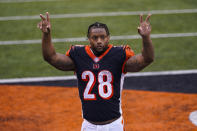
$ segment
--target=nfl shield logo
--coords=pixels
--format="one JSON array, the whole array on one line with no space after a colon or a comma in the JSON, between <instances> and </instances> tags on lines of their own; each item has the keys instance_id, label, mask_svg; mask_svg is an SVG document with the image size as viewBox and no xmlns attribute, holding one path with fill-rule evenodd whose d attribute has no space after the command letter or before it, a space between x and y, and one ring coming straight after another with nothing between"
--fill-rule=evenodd
<instances>
[{"instance_id":1,"label":"nfl shield logo","mask_svg":"<svg viewBox=\"0 0 197 131\"><path fill-rule=\"evenodd\" d=\"M98 62L99 60L98 56L97 58L96 56L94 59L94 62Z\"/></svg>"}]
</instances>

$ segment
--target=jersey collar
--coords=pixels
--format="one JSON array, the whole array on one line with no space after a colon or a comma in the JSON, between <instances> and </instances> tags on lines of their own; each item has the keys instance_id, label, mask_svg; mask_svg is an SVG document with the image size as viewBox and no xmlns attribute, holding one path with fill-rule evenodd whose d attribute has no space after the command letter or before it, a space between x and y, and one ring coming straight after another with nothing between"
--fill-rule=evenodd
<instances>
[{"instance_id":1,"label":"jersey collar","mask_svg":"<svg viewBox=\"0 0 197 131\"><path fill-rule=\"evenodd\" d=\"M95 56L90 47L90 45L86 45L85 48L86 53L91 57L93 61L97 63L98 62L109 52L112 47L112 45L110 44L107 46L109 47L103 54L98 57Z\"/></svg>"}]
</instances>

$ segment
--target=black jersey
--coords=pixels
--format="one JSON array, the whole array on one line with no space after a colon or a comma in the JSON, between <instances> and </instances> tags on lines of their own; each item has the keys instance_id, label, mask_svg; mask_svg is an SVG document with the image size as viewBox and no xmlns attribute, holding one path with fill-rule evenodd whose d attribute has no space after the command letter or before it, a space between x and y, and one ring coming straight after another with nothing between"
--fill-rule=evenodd
<instances>
[{"instance_id":1,"label":"black jersey","mask_svg":"<svg viewBox=\"0 0 197 131\"><path fill-rule=\"evenodd\" d=\"M124 75L124 66L128 58L134 55L133 51L127 46L116 46L108 45L109 47L100 57L96 57L91 50L89 45L84 46L72 46L66 54L72 59L75 65L76 69L75 71L77 76L78 82L78 86L79 94L82 104L83 118L90 121L97 122L101 122L110 120L116 118L120 117L122 112L121 107L121 94L123 85Z\"/></svg>"}]
</instances>

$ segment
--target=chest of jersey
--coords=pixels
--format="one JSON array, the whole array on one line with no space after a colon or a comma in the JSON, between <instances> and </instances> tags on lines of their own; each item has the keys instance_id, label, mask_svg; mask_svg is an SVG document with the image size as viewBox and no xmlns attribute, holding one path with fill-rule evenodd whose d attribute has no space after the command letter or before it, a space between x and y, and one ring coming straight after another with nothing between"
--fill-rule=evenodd
<instances>
[{"instance_id":1,"label":"chest of jersey","mask_svg":"<svg viewBox=\"0 0 197 131\"><path fill-rule=\"evenodd\" d=\"M119 47L112 47L106 54L99 58L100 57L91 56L90 51L88 54L88 52L85 48L81 47L76 47L74 52L70 52L72 60L74 61L76 68L76 73L78 80L78 85L79 93L82 104L83 111L83 115L87 120L96 121L103 121L112 119L117 117L120 116L120 109L119 105L120 103L121 85L122 67L125 59L125 55L123 49ZM108 115L104 116L103 117L103 113L105 113ZM96 111L97 115L94 115Z\"/></svg>"},{"instance_id":2,"label":"chest of jersey","mask_svg":"<svg viewBox=\"0 0 197 131\"><path fill-rule=\"evenodd\" d=\"M85 48L82 48L75 57L76 72L78 80L78 85L80 90L80 97L85 100L98 99L102 98L103 99L108 99L112 97L112 96L117 94L114 92L114 88L119 89L120 82L120 78L122 74L122 67L124 60L124 55L122 51L121 53L121 48L117 49L114 47L105 55L101 58L96 57L92 57L86 52Z\"/></svg>"}]
</instances>

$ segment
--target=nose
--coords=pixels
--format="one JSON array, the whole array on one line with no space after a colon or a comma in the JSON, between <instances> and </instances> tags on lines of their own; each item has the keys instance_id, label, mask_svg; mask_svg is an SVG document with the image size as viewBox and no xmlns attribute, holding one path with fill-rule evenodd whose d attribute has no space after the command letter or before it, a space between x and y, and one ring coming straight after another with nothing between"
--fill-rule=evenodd
<instances>
[{"instance_id":1,"label":"nose","mask_svg":"<svg viewBox=\"0 0 197 131\"><path fill-rule=\"evenodd\" d=\"M98 37L97 44L102 44L102 40L103 39L99 38Z\"/></svg>"}]
</instances>

